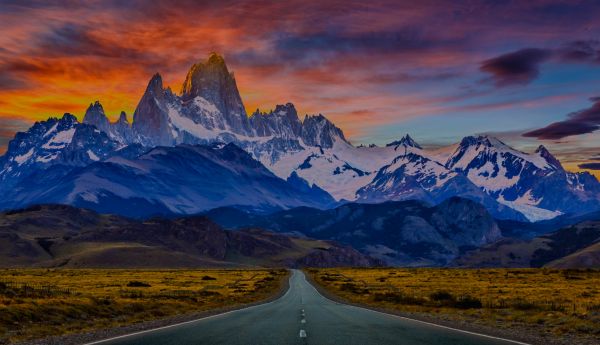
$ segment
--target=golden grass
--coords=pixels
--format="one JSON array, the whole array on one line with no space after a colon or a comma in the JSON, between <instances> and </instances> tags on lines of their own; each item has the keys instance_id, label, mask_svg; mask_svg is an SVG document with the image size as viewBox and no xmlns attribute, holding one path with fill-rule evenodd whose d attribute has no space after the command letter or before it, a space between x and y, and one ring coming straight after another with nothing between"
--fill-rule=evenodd
<instances>
[{"instance_id":1,"label":"golden grass","mask_svg":"<svg viewBox=\"0 0 600 345\"><path fill-rule=\"evenodd\" d=\"M331 292L353 302L404 312L421 313L440 318L473 322L499 327L524 326L546 334L561 335L568 334L594 338L600 336L600 270L513 269L310 269L309 273L315 281Z\"/></svg>"},{"instance_id":2,"label":"golden grass","mask_svg":"<svg viewBox=\"0 0 600 345\"><path fill-rule=\"evenodd\" d=\"M238 270L230 269L182 270L129 270L107 269L6 269L0 271L0 343L9 343L15 341L112 327L160 318L188 312L202 311L261 300L275 293L287 274L285 270Z\"/></svg>"}]
</instances>

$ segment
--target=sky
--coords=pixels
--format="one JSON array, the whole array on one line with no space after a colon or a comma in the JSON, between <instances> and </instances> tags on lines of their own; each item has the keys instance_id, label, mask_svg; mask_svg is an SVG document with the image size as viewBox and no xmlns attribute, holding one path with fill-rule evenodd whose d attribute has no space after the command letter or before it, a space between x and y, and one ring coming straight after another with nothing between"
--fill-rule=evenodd
<instances>
[{"instance_id":1,"label":"sky","mask_svg":"<svg viewBox=\"0 0 600 345\"><path fill-rule=\"evenodd\" d=\"M530 152L542 143L571 170L587 170L600 176L600 22L599 1L339 1L335 0L303 1L20 1L0 0L0 153L16 131L26 130L33 122L70 111L81 119L89 103L99 99L112 120L123 110L131 116L151 76L158 71L174 92L179 92L188 68L213 52L223 55L236 80L248 112L273 109L276 104L293 102L300 113L322 113L338 125L353 144L386 144L408 133L422 145L437 146L456 142L466 135L491 134L517 148Z\"/></svg>"}]
</instances>

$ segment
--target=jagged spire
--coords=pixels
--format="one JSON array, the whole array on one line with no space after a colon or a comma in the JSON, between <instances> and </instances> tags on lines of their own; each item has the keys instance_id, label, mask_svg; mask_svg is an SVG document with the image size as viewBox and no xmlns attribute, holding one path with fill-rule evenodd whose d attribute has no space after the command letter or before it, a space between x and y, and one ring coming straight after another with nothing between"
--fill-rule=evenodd
<instances>
[{"instance_id":1,"label":"jagged spire","mask_svg":"<svg viewBox=\"0 0 600 345\"><path fill-rule=\"evenodd\" d=\"M96 127L101 130L105 131L109 125L109 121L100 102L97 99L95 102L90 104L86 111L84 116L83 123L92 125Z\"/></svg>"},{"instance_id":2,"label":"jagged spire","mask_svg":"<svg viewBox=\"0 0 600 345\"><path fill-rule=\"evenodd\" d=\"M415 141L413 139L409 134L407 134L399 140L393 142L386 145L387 146L395 146L395 147L399 146L412 147L420 149L422 149L422 147Z\"/></svg>"},{"instance_id":3,"label":"jagged spire","mask_svg":"<svg viewBox=\"0 0 600 345\"><path fill-rule=\"evenodd\" d=\"M119 116L119 120L118 118L117 123L129 124L129 122L127 118L127 115L125 111L121 111L120 115Z\"/></svg>"},{"instance_id":4,"label":"jagged spire","mask_svg":"<svg viewBox=\"0 0 600 345\"><path fill-rule=\"evenodd\" d=\"M535 152L537 154L541 157L545 159L548 164L557 169L562 170L563 168L561 164L547 149L544 145L539 145Z\"/></svg>"},{"instance_id":5,"label":"jagged spire","mask_svg":"<svg viewBox=\"0 0 600 345\"><path fill-rule=\"evenodd\" d=\"M212 53L206 61L196 63L191 67L181 88L181 100L188 101L194 99L198 99L203 103L210 104L215 107L223 117L225 124L234 132L251 136L253 132L249 124L249 120L233 75L228 69L222 56L216 53Z\"/></svg>"}]
</instances>

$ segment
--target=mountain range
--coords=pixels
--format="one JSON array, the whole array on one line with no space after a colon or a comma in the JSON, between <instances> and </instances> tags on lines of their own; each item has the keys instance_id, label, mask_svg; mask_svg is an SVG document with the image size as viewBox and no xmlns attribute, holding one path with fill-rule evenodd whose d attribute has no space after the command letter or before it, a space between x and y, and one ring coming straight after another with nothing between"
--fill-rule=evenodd
<instances>
[{"instance_id":1,"label":"mountain range","mask_svg":"<svg viewBox=\"0 0 600 345\"><path fill-rule=\"evenodd\" d=\"M217 54L211 54L208 59L191 67L178 94L164 86L159 73L152 77L134 112L131 125L124 112L111 124L100 102L91 103L80 123L72 114L35 123L28 131L16 134L0 161L0 191L4 196L0 204L0 209L14 209L36 204L56 203L81 206L101 212L143 218L155 215L178 215L200 213L217 207L232 206L265 213L301 206L331 209L348 202L373 204L391 201L417 200L434 207L452 197L466 198L484 206L494 218L519 221L539 221L563 215L580 215L600 209L600 183L591 174L566 171L558 160L542 145L533 153L521 152L490 136L468 136L455 145L434 149L423 148L408 135L385 146L354 147L345 137L343 131L321 114L299 116L293 104L287 103L267 112L256 111L248 116L238 90L234 74L229 71L223 58Z\"/></svg>"},{"instance_id":2,"label":"mountain range","mask_svg":"<svg viewBox=\"0 0 600 345\"><path fill-rule=\"evenodd\" d=\"M491 243L502 238L501 230L493 218L482 205L467 199L452 197L435 206L430 206L423 202L415 200L403 201L393 201L375 204L348 203L333 209L321 210L314 208L302 207L277 212L265 215L229 207L213 209L204 215L227 228L236 228L257 227L280 233L329 240L349 245L370 256L394 266L444 266L465 252Z\"/></svg>"}]
</instances>

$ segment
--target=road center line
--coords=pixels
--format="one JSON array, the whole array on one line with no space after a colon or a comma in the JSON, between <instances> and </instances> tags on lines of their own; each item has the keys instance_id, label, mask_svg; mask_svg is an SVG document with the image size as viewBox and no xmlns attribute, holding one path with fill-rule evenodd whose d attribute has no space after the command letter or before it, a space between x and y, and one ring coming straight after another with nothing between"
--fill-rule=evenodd
<instances>
[{"instance_id":1,"label":"road center line","mask_svg":"<svg viewBox=\"0 0 600 345\"><path fill-rule=\"evenodd\" d=\"M306 331L302 329L301 331L300 329L299 336L301 338L306 338L307 336L307 335Z\"/></svg>"}]
</instances>

